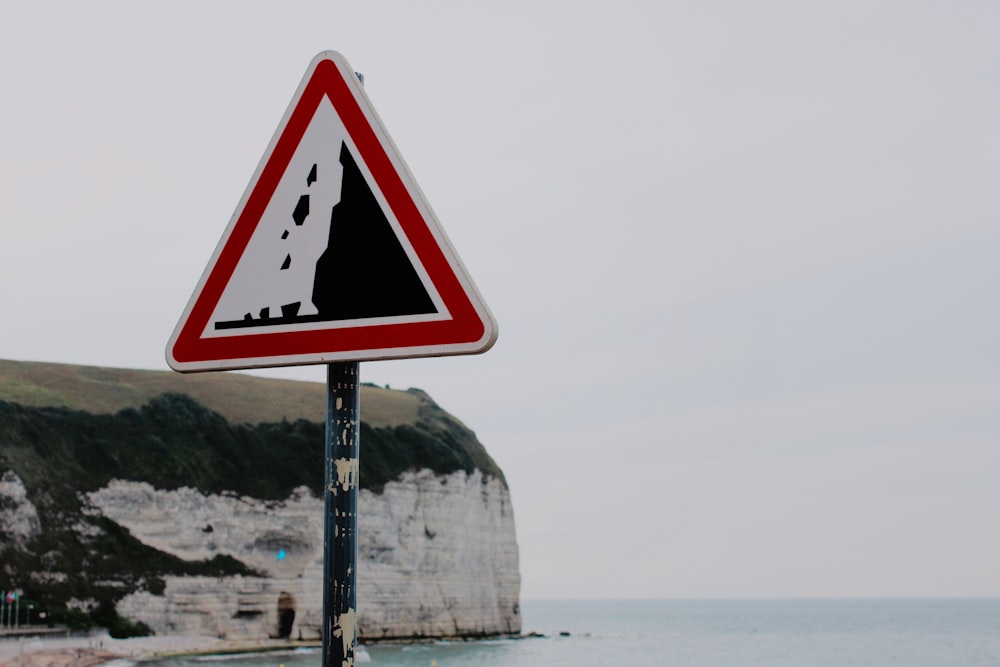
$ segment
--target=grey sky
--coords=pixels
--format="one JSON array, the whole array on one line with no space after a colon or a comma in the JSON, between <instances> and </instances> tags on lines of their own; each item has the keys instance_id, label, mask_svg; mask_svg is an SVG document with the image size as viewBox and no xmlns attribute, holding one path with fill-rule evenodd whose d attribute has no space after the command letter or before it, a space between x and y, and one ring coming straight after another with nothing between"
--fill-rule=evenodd
<instances>
[{"instance_id":1,"label":"grey sky","mask_svg":"<svg viewBox=\"0 0 1000 667\"><path fill-rule=\"evenodd\" d=\"M419 386L473 428L507 473L515 504L525 597L696 597L1000 595L1000 296L1000 132L1000 6L991 2L539 2L39 3L0 8L0 293L3 305L0 357L162 369L164 346L310 59L322 49L340 50L365 75L368 94L501 326L497 346L484 356L364 363L362 379L399 388ZM322 382L321 366L262 372Z\"/></svg>"}]
</instances>

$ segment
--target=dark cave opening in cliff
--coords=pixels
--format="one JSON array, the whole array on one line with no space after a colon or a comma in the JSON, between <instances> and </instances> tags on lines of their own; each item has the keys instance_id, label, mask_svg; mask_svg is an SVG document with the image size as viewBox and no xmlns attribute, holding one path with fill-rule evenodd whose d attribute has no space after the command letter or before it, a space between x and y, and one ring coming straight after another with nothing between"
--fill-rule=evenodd
<instances>
[{"instance_id":1,"label":"dark cave opening in cliff","mask_svg":"<svg viewBox=\"0 0 1000 667\"><path fill-rule=\"evenodd\" d=\"M277 606L278 616L278 637L284 639L290 638L296 613L294 597L289 592L282 591L279 595Z\"/></svg>"}]
</instances>

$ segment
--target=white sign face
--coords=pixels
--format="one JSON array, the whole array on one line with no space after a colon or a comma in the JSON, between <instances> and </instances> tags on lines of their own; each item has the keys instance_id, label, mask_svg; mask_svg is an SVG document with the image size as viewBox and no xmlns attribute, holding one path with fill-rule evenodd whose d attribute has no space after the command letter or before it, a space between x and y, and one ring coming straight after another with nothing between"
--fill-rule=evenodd
<instances>
[{"instance_id":1,"label":"white sign face","mask_svg":"<svg viewBox=\"0 0 1000 667\"><path fill-rule=\"evenodd\" d=\"M496 325L370 105L351 68L340 54L325 51L314 59L167 347L168 364L180 371L212 370L353 360L478 353L491 347L496 338Z\"/></svg>"},{"instance_id":2,"label":"white sign face","mask_svg":"<svg viewBox=\"0 0 1000 667\"><path fill-rule=\"evenodd\" d=\"M207 338L257 332L264 325L269 332L307 330L314 328L321 315L313 299L315 290L338 288L336 282L316 282L318 260L329 249L336 253L337 233L331 234L335 207L340 203L344 171L338 152L330 151L329 146L340 146L351 155L358 154L331 104L320 104L262 216L203 333ZM416 279L421 283L413 289L429 298L435 308L419 313L388 312L381 315L382 323L444 320L448 313L423 267L377 188L372 188L373 178L354 162L380 209L364 220L370 227L372 218L384 215L392 233L369 242L385 246L379 252L384 263L397 244L402 251L400 272L412 268L413 275L397 278L394 290L399 290L399 280ZM326 319L329 327L357 326L358 319Z\"/></svg>"},{"instance_id":3,"label":"white sign face","mask_svg":"<svg viewBox=\"0 0 1000 667\"><path fill-rule=\"evenodd\" d=\"M326 147L338 145L347 138L331 104L323 104L318 109L278 185L214 311L204 335L213 335L212 321L241 320L246 312L258 317L262 308L277 314L285 304L299 302L298 315L314 315L318 313L311 300L316 263L327 245L330 229L330 212L340 198L342 167Z\"/></svg>"}]
</instances>

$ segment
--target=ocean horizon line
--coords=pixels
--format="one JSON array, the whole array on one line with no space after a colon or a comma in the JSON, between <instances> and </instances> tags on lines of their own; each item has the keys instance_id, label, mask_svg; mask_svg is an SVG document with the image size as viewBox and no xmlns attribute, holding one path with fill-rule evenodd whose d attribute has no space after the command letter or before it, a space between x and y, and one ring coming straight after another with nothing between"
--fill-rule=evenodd
<instances>
[{"instance_id":1,"label":"ocean horizon line","mask_svg":"<svg viewBox=\"0 0 1000 667\"><path fill-rule=\"evenodd\" d=\"M630 603L651 602L732 602L803 601L931 601L970 601L974 600L993 601L1000 600L1000 593L991 595L945 595L935 596L923 595L867 596L848 595L842 596L714 596L696 597L692 596L662 597L658 596L628 597L521 597L519 601L532 603L543 602L626 602Z\"/></svg>"}]
</instances>

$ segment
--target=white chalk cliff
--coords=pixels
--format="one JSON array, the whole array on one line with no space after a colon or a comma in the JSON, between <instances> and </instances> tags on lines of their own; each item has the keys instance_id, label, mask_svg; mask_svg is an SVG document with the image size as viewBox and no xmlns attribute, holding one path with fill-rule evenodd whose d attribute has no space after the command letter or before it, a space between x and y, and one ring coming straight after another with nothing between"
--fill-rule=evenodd
<instances>
[{"instance_id":1,"label":"white chalk cliff","mask_svg":"<svg viewBox=\"0 0 1000 667\"><path fill-rule=\"evenodd\" d=\"M203 560L226 554L251 567L259 576L167 576L162 596L145 591L129 594L117 604L118 613L163 633L196 634L240 638L288 635L293 638L318 639L321 631L323 555L323 502L303 486L283 501L268 501L231 495L206 495L193 489L157 490L147 483L115 480L103 488L85 495L90 508L126 528L143 543L186 560ZM359 498L358 624L360 638L480 636L520 632L518 552L509 493L503 482L492 475L459 471L443 477L424 470L405 473L377 494L363 488ZM21 530L32 530L28 521Z\"/></svg>"},{"instance_id":2,"label":"white chalk cliff","mask_svg":"<svg viewBox=\"0 0 1000 667\"><path fill-rule=\"evenodd\" d=\"M10 542L13 546L20 547L27 541L39 533L40 525L37 510L28 498L27 491L21 478L13 471L9 470L0 475L0 529L6 541Z\"/></svg>"}]
</instances>

